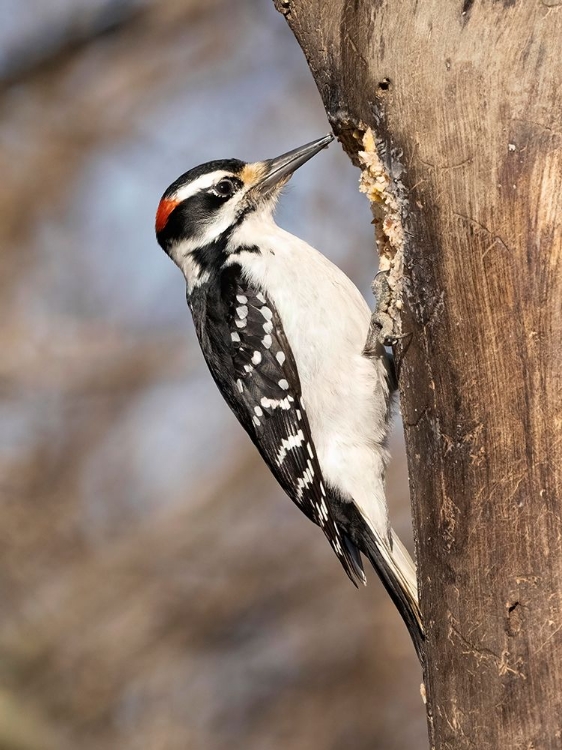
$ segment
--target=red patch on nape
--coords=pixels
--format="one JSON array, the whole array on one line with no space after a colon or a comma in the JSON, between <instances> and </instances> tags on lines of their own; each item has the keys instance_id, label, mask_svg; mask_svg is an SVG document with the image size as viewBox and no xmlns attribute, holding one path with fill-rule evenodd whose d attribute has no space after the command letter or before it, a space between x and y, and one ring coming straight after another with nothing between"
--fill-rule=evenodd
<instances>
[{"instance_id":1,"label":"red patch on nape","mask_svg":"<svg viewBox=\"0 0 562 750\"><path fill-rule=\"evenodd\" d=\"M169 216L176 206L178 205L179 201L166 199L162 199L157 209L155 225L157 233L161 232L166 226Z\"/></svg>"}]
</instances>

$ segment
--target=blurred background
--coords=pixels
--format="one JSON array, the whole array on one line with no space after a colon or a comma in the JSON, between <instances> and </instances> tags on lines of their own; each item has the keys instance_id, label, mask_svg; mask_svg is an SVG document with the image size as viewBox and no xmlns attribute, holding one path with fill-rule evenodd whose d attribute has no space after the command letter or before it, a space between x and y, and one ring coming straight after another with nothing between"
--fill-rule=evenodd
<instances>
[{"instance_id":1,"label":"blurred background","mask_svg":"<svg viewBox=\"0 0 562 750\"><path fill-rule=\"evenodd\" d=\"M328 123L306 63L284 20L267 0L3 0L0 12L0 212L2 243L0 268L0 750L221 750L228 747L255 750L402 750L427 747L424 710L419 696L420 670L404 627L374 574L365 590L354 590L320 532L283 495L215 389L197 346L180 273L154 242L153 217L161 193L182 171L211 158L234 157L250 160L272 157L328 132ZM357 191L358 174L336 143L297 173L279 208L279 223L313 244L346 270L371 301L369 283L376 269L368 203ZM399 430L395 429L388 488L394 526L411 548L406 468Z\"/></svg>"}]
</instances>

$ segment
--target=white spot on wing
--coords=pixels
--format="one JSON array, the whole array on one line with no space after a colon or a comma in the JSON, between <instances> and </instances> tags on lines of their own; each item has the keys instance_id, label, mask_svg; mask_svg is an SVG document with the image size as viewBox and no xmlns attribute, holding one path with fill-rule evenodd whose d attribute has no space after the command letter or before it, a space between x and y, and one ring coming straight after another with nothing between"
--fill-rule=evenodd
<instances>
[{"instance_id":1,"label":"white spot on wing","mask_svg":"<svg viewBox=\"0 0 562 750\"><path fill-rule=\"evenodd\" d=\"M245 319L248 315L248 308L245 304L236 308L236 312L238 316L242 319Z\"/></svg>"},{"instance_id":2,"label":"white spot on wing","mask_svg":"<svg viewBox=\"0 0 562 750\"><path fill-rule=\"evenodd\" d=\"M266 397L262 397L260 403L265 408L272 408L270 409L280 408L284 410L289 410L291 407L291 403L294 399L289 396L284 399L280 400L272 399Z\"/></svg>"},{"instance_id":3,"label":"white spot on wing","mask_svg":"<svg viewBox=\"0 0 562 750\"><path fill-rule=\"evenodd\" d=\"M236 298L237 301L243 304L244 304L248 302L248 298L246 296L242 295L237 295Z\"/></svg>"},{"instance_id":4,"label":"white spot on wing","mask_svg":"<svg viewBox=\"0 0 562 750\"><path fill-rule=\"evenodd\" d=\"M263 331L270 334L273 329L273 325L271 322L267 321L262 325Z\"/></svg>"},{"instance_id":5,"label":"white spot on wing","mask_svg":"<svg viewBox=\"0 0 562 750\"><path fill-rule=\"evenodd\" d=\"M262 360L262 356L260 352L258 351L254 351L253 355L251 360L254 365L258 365L261 361Z\"/></svg>"},{"instance_id":6,"label":"white spot on wing","mask_svg":"<svg viewBox=\"0 0 562 750\"><path fill-rule=\"evenodd\" d=\"M307 461L307 468L304 472L302 476L297 483L297 495L298 499L302 499L303 494L303 490L313 483L314 472L310 461Z\"/></svg>"},{"instance_id":7,"label":"white spot on wing","mask_svg":"<svg viewBox=\"0 0 562 750\"><path fill-rule=\"evenodd\" d=\"M272 311L267 307L265 306L259 309L265 319L269 321L272 319Z\"/></svg>"},{"instance_id":8,"label":"white spot on wing","mask_svg":"<svg viewBox=\"0 0 562 750\"><path fill-rule=\"evenodd\" d=\"M288 390L289 386L289 384L287 380L286 379L282 379L278 381L278 386L284 390Z\"/></svg>"},{"instance_id":9,"label":"white spot on wing","mask_svg":"<svg viewBox=\"0 0 562 750\"><path fill-rule=\"evenodd\" d=\"M278 454L277 458L277 462L278 466L281 466L289 450L300 447L304 440L304 435L301 429L296 435L290 435L287 439L283 439L281 443L281 447Z\"/></svg>"},{"instance_id":10,"label":"white spot on wing","mask_svg":"<svg viewBox=\"0 0 562 750\"><path fill-rule=\"evenodd\" d=\"M256 299L261 302L264 303L266 303L266 299L262 293L258 293L256 296Z\"/></svg>"},{"instance_id":11,"label":"white spot on wing","mask_svg":"<svg viewBox=\"0 0 562 750\"><path fill-rule=\"evenodd\" d=\"M271 347L272 343L272 338L268 333L267 336L266 334L262 340L262 342L263 346L268 349Z\"/></svg>"},{"instance_id":12,"label":"white spot on wing","mask_svg":"<svg viewBox=\"0 0 562 750\"><path fill-rule=\"evenodd\" d=\"M286 358L284 352L280 351L276 354L276 358L280 365L283 365L285 361Z\"/></svg>"}]
</instances>

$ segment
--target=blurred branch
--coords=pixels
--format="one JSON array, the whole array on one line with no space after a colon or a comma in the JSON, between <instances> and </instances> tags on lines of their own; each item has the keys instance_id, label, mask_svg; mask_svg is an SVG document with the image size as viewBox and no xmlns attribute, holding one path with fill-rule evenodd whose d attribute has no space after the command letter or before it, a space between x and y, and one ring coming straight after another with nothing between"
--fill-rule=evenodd
<instances>
[{"instance_id":1,"label":"blurred branch","mask_svg":"<svg viewBox=\"0 0 562 750\"><path fill-rule=\"evenodd\" d=\"M143 388L157 380L161 382L176 377L188 377L186 341L182 336L155 336L151 339L146 336L139 339L99 324L76 326L72 332L57 330L57 336L50 336L46 340L34 341L27 327L6 327L0 336L0 348L5 354L0 363L0 395L4 397L19 394L26 390L36 396L53 391L64 391L66 396L127 391Z\"/></svg>"},{"instance_id":2,"label":"blurred branch","mask_svg":"<svg viewBox=\"0 0 562 750\"><path fill-rule=\"evenodd\" d=\"M146 12L146 0L107 0L101 7L73 9L69 15L52 22L47 28L42 28L29 38L21 40L9 54L5 56L0 72L0 87L7 87L26 82L37 73L43 73L66 62L69 58L82 52L84 48L104 37L119 31Z\"/></svg>"}]
</instances>

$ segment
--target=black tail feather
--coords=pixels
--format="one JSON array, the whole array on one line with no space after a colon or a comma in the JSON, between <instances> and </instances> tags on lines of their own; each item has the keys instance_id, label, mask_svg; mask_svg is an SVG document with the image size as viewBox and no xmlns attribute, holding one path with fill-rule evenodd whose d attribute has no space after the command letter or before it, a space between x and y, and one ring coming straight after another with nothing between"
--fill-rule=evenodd
<instances>
[{"instance_id":1,"label":"black tail feather","mask_svg":"<svg viewBox=\"0 0 562 750\"><path fill-rule=\"evenodd\" d=\"M416 598L402 579L397 569L382 551L369 531L365 536L362 550L370 561L399 612L410 634L415 649L421 664L423 665L425 656L425 634L418 602ZM388 548L388 554L392 554Z\"/></svg>"},{"instance_id":2,"label":"black tail feather","mask_svg":"<svg viewBox=\"0 0 562 750\"><path fill-rule=\"evenodd\" d=\"M330 488L330 504L336 521L344 533L345 544L357 568L359 579L365 580L357 549L369 559L398 610L407 627L420 662L424 665L424 653L425 635L417 597L415 566L408 553L396 535L391 531L383 538L378 536L368 523L352 499L345 499L334 489Z\"/></svg>"}]
</instances>

